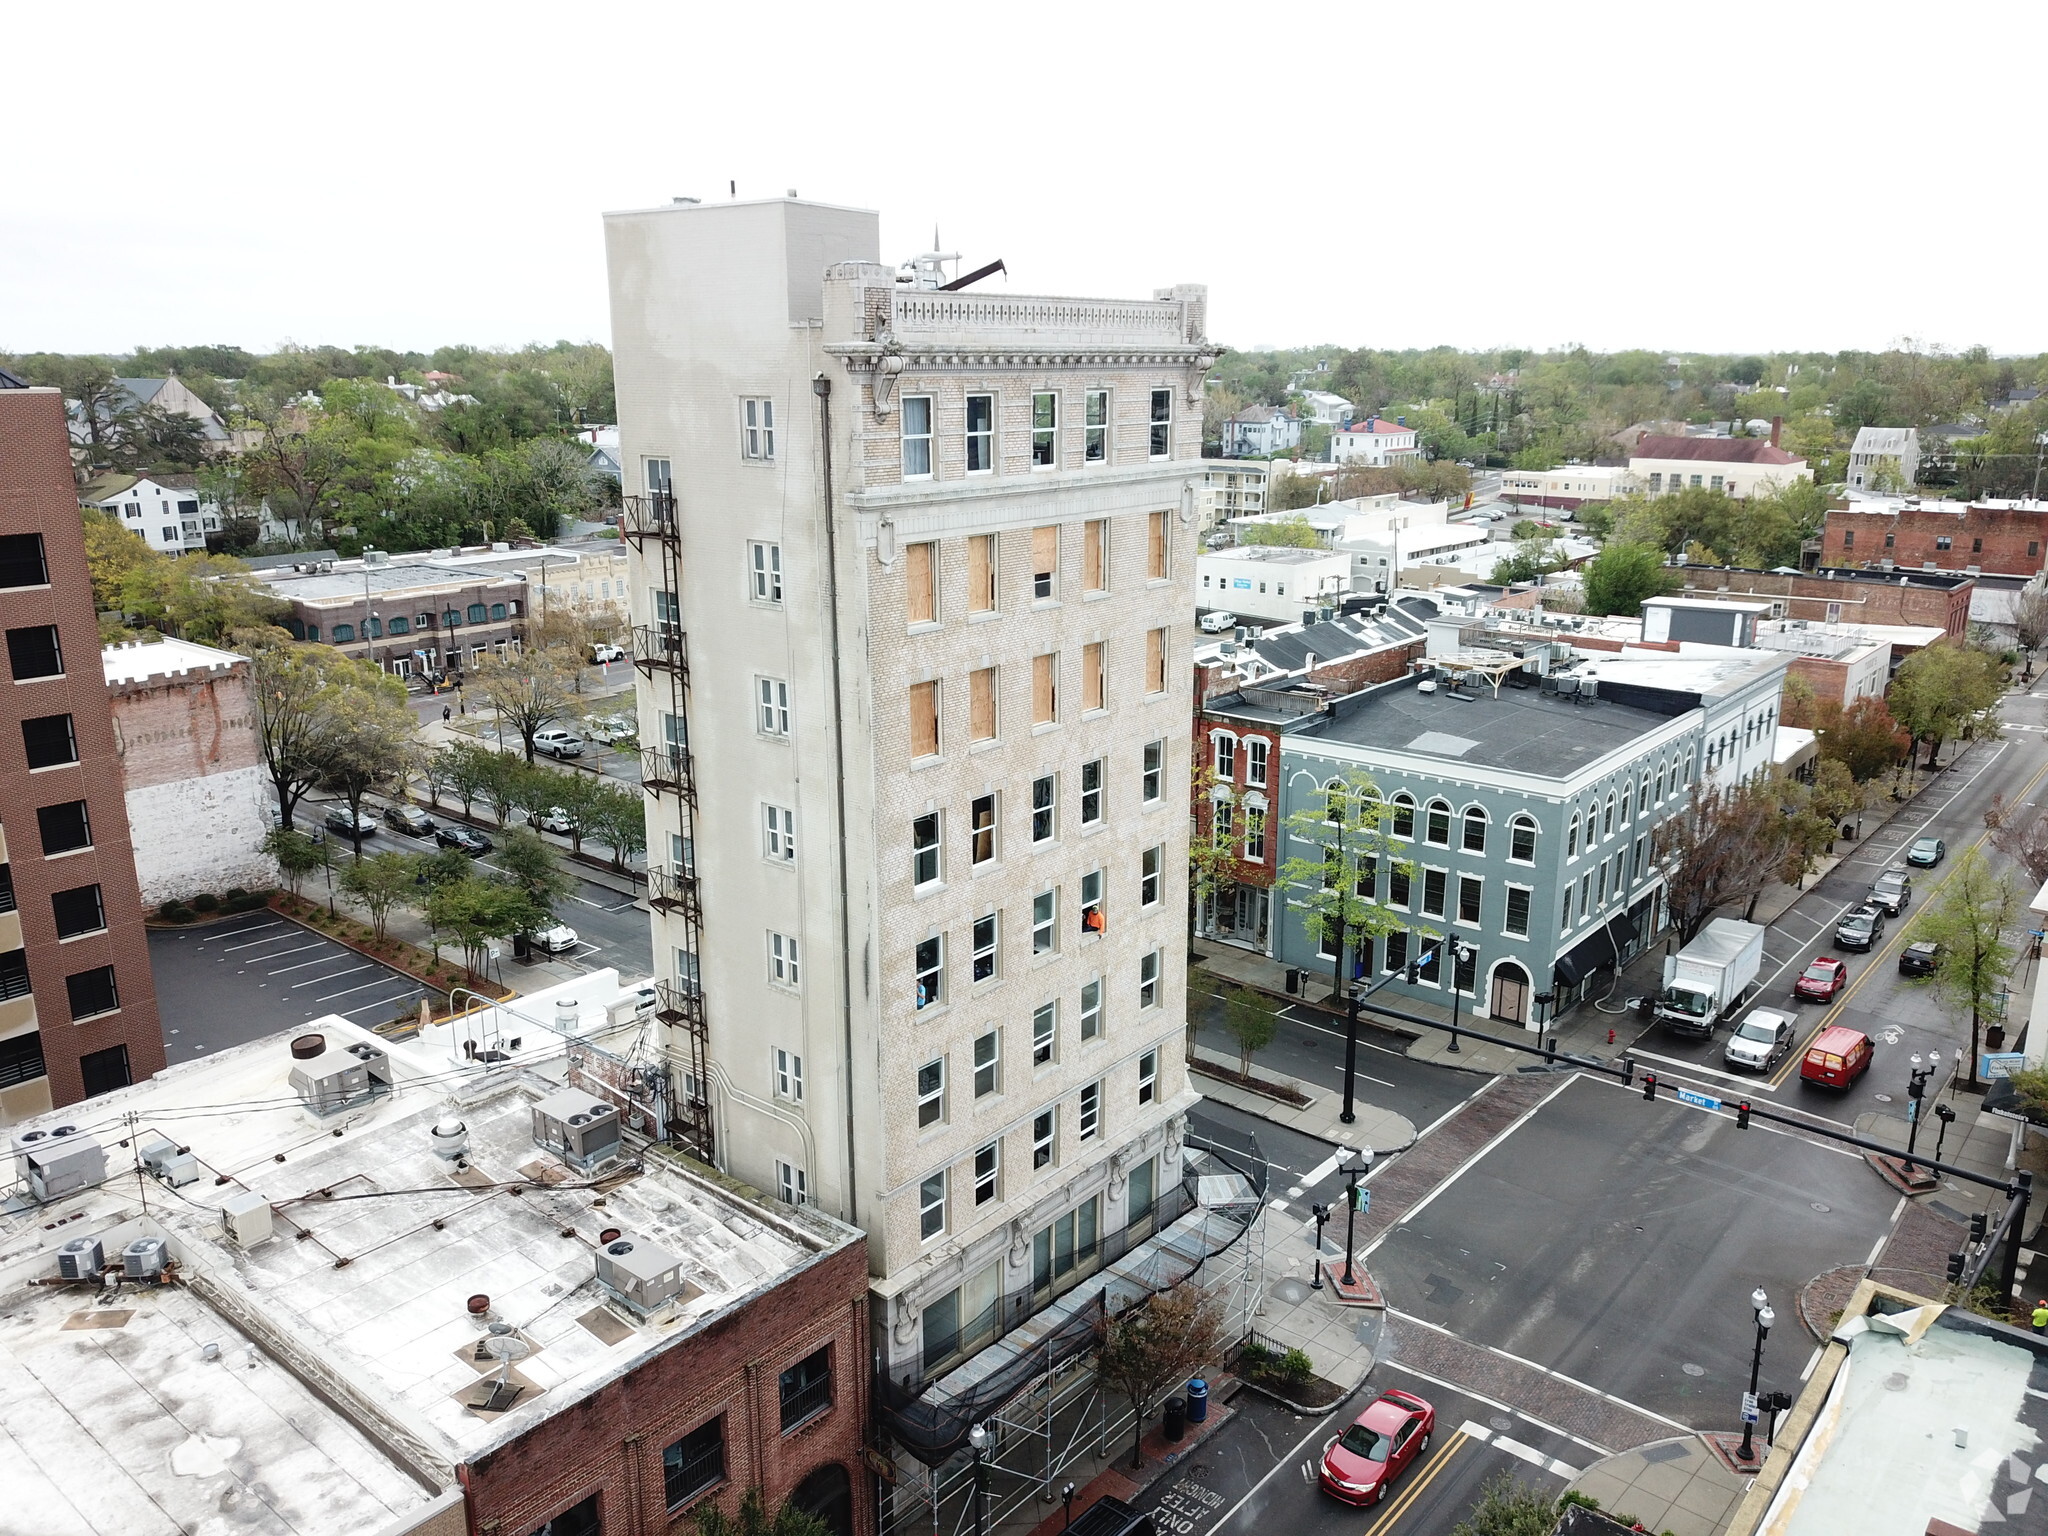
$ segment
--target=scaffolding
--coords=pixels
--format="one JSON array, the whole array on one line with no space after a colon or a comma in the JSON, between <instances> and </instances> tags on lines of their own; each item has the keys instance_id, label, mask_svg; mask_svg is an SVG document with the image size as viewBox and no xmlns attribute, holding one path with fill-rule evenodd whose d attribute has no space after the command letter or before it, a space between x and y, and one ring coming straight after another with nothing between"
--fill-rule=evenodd
<instances>
[{"instance_id":1,"label":"scaffolding","mask_svg":"<svg viewBox=\"0 0 2048 1536\"><path fill-rule=\"evenodd\" d=\"M684 850L693 850L697 799L688 740L689 673L687 639L680 616L681 566L679 517L673 493L662 491L625 497L620 530L650 569L660 595L651 623L633 626L630 659L656 699L664 739L641 751L642 788L658 807L671 805ZM669 1112L665 1118L666 1136L706 1163L715 1163L713 1125L708 1086L708 1023L701 978L694 973L657 981L656 1019L666 1027L683 1071L668 1074ZM702 900L691 857L675 863L650 846L648 862L649 907L682 926L684 950L692 957L702 954Z\"/></svg>"}]
</instances>

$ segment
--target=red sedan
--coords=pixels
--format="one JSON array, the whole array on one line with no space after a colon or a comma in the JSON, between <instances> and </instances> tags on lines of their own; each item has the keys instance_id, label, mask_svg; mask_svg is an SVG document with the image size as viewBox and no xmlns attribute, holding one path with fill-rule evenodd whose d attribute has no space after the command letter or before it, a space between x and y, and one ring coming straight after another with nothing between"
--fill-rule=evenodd
<instances>
[{"instance_id":1,"label":"red sedan","mask_svg":"<svg viewBox=\"0 0 2048 1536\"><path fill-rule=\"evenodd\" d=\"M1794 984L1794 999L1824 1002L1832 1001L1847 983L1847 963L1833 958L1821 957L1813 960Z\"/></svg>"},{"instance_id":2,"label":"red sedan","mask_svg":"<svg viewBox=\"0 0 2048 1536\"><path fill-rule=\"evenodd\" d=\"M1429 1447L1436 1417L1434 1408L1421 1398L1395 1388L1382 1393L1342 1434L1327 1444L1321 1465L1320 1482L1323 1489L1341 1500L1358 1505L1375 1505L1399 1474Z\"/></svg>"}]
</instances>

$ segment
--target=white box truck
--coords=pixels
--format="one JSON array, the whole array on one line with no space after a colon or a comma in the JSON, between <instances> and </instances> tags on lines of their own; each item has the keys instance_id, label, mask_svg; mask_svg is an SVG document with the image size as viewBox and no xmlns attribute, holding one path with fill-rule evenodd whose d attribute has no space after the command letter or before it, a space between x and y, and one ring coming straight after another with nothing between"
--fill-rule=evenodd
<instances>
[{"instance_id":1,"label":"white box truck","mask_svg":"<svg viewBox=\"0 0 2048 1536\"><path fill-rule=\"evenodd\" d=\"M1764 928L1756 924L1725 918L1712 921L1678 953L1664 958L1663 987L1655 1001L1654 1016L1676 1032L1709 1037L1718 1024L1737 1011L1750 995L1762 963Z\"/></svg>"}]
</instances>

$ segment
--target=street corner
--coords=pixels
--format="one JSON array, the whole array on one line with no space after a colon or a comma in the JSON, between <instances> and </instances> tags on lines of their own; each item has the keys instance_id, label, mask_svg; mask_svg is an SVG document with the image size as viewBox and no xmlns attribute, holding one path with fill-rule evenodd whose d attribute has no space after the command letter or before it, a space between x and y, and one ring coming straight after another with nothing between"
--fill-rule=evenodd
<instances>
[{"instance_id":1,"label":"street corner","mask_svg":"<svg viewBox=\"0 0 2048 1536\"><path fill-rule=\"evenodd\" d=\"M1674 1536L1715 1536L1741 1497L1752 1474L1739 1472L1700 1435L1692 1434L1649 1442L1599 1459L1571 1481L1568 1491L1590 1500L1615 1519Z\"/></svg>"}]
</instances>

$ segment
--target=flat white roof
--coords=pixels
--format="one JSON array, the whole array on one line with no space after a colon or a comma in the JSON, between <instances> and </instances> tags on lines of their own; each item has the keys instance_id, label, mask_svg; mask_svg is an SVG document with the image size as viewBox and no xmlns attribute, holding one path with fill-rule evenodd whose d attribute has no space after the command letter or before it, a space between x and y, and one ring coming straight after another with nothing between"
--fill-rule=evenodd
<instances>
[{"instance_id":1,"label":"flat white roof","mask_svg":"<svg viewBox=\"0 0 2048 1536\"><path fill-rule=\"evenodd\" d=\"M207 672L248 660L240 654L174 638L166 638L155 642L126 642L105 646L102 651L102 661L107 681L111 684L135 682L154 677L170 676L193 671Z\"/></svg>"},{"instance_id":2,"label":"flat white roof","mask_svg":"<svg viewBox=\"0 0 2048 1536\"><path fill-rule=\"evenodd\" d=\"M1234 563L1299 564L1318 562L1339 562L1348 567L1351 556L1346 552L1319 548L1310 549L1284 545L1243 545L1199 553L1198 560Z\"/></svg>"}]
</instances>

